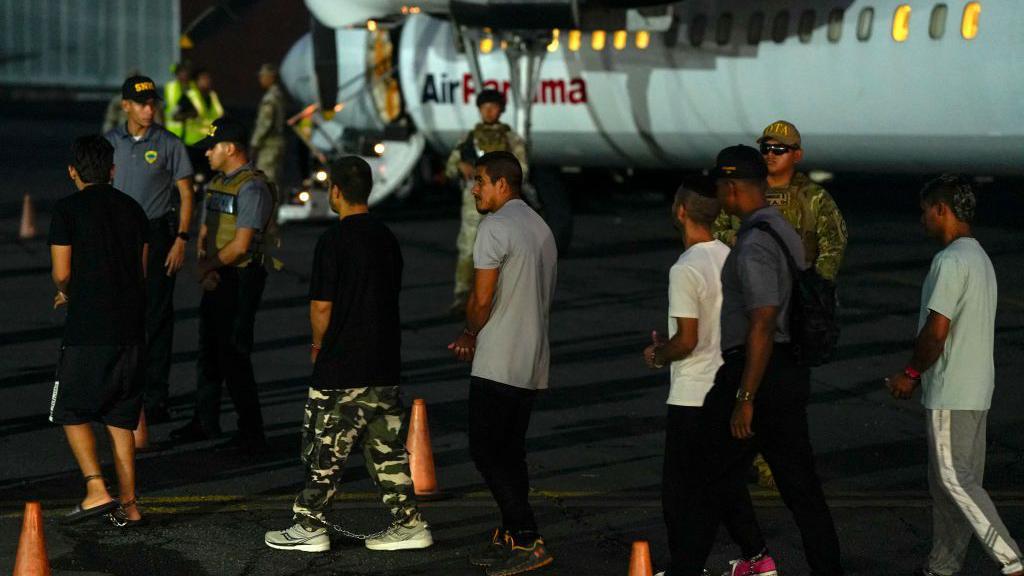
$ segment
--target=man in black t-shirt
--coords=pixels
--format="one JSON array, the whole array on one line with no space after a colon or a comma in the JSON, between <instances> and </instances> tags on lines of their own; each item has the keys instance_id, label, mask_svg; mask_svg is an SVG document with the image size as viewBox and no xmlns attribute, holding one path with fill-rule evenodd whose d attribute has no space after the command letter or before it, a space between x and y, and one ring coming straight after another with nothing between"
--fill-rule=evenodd
<instances>
[{"instance_id":1,"label":"man in black t-shirt","mask_svg":"<svg viewBox=\"0 0 1024 576\"><path fill-rule=\"evenodd\" d=\"M106 513L115 513L121 522L136 523L142 521L135 504L134 435L142 406L145 296L144 284L149 228L144 212L133 199L110 186L113 170L113 147L101 135L78 138L72 149L73 159L67 170L79 192L60 200L54 208L49 237L52 262L52 277L58 290L53 307L68 306L67 319L50 407L50 421L62 425L85 478L87 492L85 498L64 520L70 523ZM105 424L113 443L113 451L119 483L120 505L107 491L97 456L91 421Z\"/></svg>"},{"instance_id":2,"label":"man in black t-shirt","mask_svg":"<svg viewBox=\"0 0 1024 576\"><path fill-rule=\"evenodd\" d=\"M399 392L401 331L399 315L399 296L403 263L400 248L391 230L368 213L367 200L372 187L372 172L366 161L354 156L340 159L331 165L330 203L341 218L322 235L316 247L310 293L313 377L304 414L302 457L306 470L305 487L293 503L294 525L286 530L266 532L265 543L272 548L316 552L331 549L324 516L338 488L345 460L361 434L367 469L378 485L382 499L394 517L393 528L365 543L372 550L424 549L433 543L428 524L421 518L414 497L407 452L400 434L403 427L404 413Z\"/></svg>"}]
</instances>

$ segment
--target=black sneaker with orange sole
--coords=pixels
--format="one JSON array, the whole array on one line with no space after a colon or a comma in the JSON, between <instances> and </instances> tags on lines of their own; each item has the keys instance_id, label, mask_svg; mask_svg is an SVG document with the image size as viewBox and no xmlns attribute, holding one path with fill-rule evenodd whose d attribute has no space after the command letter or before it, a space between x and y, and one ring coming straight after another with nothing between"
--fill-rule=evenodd
<instances>
[{"instance_id":1,"label":"black sneaker with orange sole","mask_svg":"<svg viewBox=\"0 0 1024 576\"><path fill-rule=\"evenodd\" d=\"M494 528L492 532L490 540L478 550L472 553L469 558L470 564L480 567L489 567L505 559L509 553L509 546L506 545L506 532L500 528Z\"/></svg>"},{"instance_id":2,"label":"black sneaker with orange sole","mask_svg":"<svg viewBox=\"0 0 1024 576\"><path fill-rule=\"evenodd\" d=\"M553 558L547 551L543 539L538 537L528 543L517 543L511 535L508 535L506 545L510 547L505 559L487 568L486 572L487 576L508 576L528 572L548 565L553 562Z\"/></svg>"}]
</instances>

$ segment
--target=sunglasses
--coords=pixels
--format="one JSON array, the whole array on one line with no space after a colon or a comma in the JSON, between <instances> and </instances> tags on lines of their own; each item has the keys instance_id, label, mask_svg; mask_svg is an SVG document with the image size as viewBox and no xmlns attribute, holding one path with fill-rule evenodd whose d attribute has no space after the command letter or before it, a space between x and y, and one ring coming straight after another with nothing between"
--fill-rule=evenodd
<instances>
[{"instance_id":1,"label":"sunglasses","mask_svg":"<svg viewBox=\"0 0 1024 576\"><path fill-rule=\"evenodd\" d=\"M771 154L778 155L784 155L798 148L794 146L779 144L760 143L760 151L762 155L767 155Z\"/></svg>"}]
</instances>

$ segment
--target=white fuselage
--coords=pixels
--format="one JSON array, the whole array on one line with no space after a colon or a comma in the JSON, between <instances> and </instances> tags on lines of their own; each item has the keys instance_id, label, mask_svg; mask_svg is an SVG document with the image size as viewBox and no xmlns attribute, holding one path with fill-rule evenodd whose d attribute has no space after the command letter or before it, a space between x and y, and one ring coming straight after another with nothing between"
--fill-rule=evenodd
<instances>
[{"instance_id":1,"label":"white fuselage","mask_svg":"<svg viewBox=\"0 0 1024 576\"><path fill-rule=\"evenodd\" d=\"M710 166L719 148L738 143L752 144L764 126L779 118L798 125L806 148L805 165L834 170L913 172L959 171L974 174L1024 174L1024 118L1018 99L1024 92L1024 3L1008 0L983 2L977 36L969 41L961 37L961 19L966 2L947 2L944 35L933 39L929 31L934 3L913 2L907 40L897 43L892 36L894 14L903 1L798 2L782 0L751 2L705 0L681 2L673 7L679 26L668 32L651 32L646 50L636 47L636 31L628 32L626 47L616 50L610 30L603 49L593 49L591 33L583 32L578 50L570 50L567 32L561 30L559 48L546 54L542 65L529 142L533 162L550 165L687 169ZM450 22L420 14L406 19L397 46L397 75L406 112L436 150L446 151L478 121L469 62L457 49ZM367 45L365 29L338 29L339 71L350 76L366 63L365 51L345 58L341 53ZM490 54L480 54L481 76L491 87L505 88L509 78L509 60L498 46ZM782 9L789 12L788 34L780 44L772 39L772 23ZM764 13L763 37L755 46L748 43L749 23L754 12ZM808 41L799 37L797 23L803 11L815 10L815 24ZM371 127L373 115L356 111L348 118L344 110L335 118L343 124ZM837 41L829 40L827 18L835 7L845 10ZM692 45L690 27L698 16L705 16L708 29L700 45ZM729 40L719 45L715 30L723 13L732 15ZM870 38L858 39L859 18L865 8L873 9ZM351 81L339 94L339 101L359 100ZM507 116L517 113L511 101Z\"/></svg>"}]
</instances>

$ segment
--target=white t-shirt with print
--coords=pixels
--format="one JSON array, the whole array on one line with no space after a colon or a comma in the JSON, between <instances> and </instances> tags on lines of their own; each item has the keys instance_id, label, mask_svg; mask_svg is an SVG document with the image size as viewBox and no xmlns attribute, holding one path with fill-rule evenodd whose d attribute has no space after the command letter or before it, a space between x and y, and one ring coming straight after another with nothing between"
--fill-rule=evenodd
<instances>
[{"instance_id":1,"label":"white t-shirt with print","mask_svg":"<svg viewBox=\"0 0 1024 576\"><path fill-rule=\"evenodd\" d=\"M720 345L720 313L722 304L721 271L730 250L727 245L718 240L694 244L684 252L670 270L668 328L669 338L677 333L677 318L696 318L698 322L698 342L694 350L685 358L671 363L671 386L667 403L671 405L699 407L703 405L705 396L713 385L716 372L722 364Z\"/></svg>"}]
</instances>

